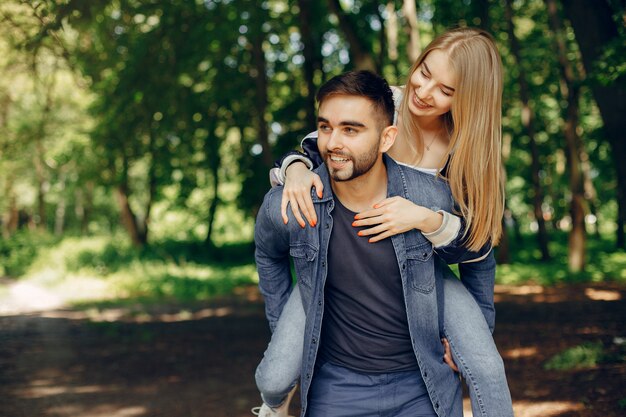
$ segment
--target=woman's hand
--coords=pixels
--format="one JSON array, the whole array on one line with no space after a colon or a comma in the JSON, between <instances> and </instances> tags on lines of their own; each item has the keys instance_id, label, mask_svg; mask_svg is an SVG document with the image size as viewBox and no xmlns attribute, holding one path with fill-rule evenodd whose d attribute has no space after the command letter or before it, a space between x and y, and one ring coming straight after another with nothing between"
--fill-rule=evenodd
<instances>
[{"instance_id":1,"label":"woman's hand","mask_svg":"<svg viewBox=\"0 0 626 417\"><path fill-rule=\"evenodd\" d=\"M373 209L366 210L356 215L353 224L354 227L373 226L373 227L359 231L358 236L369 236L376 235L369 239L370 244L394 235L408 231L412 229L417 229L427 232L432 232L436 230L440 227L443 220L442 215L422 206L419 206L404 198L395 196L384 200L374 205Z\"/></svg>"},{"instance_id":2,"label":"woman's hand","mask_svg":"<svg viewBox=\"0 0 626 417\"><path fill-rule=\"evenodd\" d=\"M295 218L303 229L306 224L301 214L301 212L312 227L316 226L317 220L316 213L313 204L310 191L312 187L316 188L317 195L321 198L323 194L323 185L320 177L308 169L304 163L300 162L295 162L288 167L285 172L286 176L282 195L281 206L281 213L284 223L288 224L287 206L290 205Z\"/></svg>"},{"instance_id":3,"label":"woman's hand","mask_svg":"<svg viewBox=\"0 0 626 417\"><path fill-rule=\"evenodd\" d=\"M444 355L443 359L446 364L455 372L459 372L459 370L452 357L451 350L448 340L446 338L442 338L441 341L444 347Z\"/></svg>"}]
</instances>

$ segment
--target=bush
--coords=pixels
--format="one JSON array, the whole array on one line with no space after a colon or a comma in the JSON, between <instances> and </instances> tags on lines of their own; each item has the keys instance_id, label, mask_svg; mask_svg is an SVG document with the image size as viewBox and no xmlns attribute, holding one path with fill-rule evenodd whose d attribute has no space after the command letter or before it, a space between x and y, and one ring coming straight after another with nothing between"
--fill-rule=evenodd
<instances>
[{"instance_id":1,"label":"bush","mask_svg":"<svg viewBox=\"0 0 626 417\"><path fill-rule=\"evenodd\" d=\"M24 275L36 258L41 249L55 243L58 239L48 233L42 232L19 231L7 239L0 239L0 274L7 275L16 278Z\"/></svg>"},{"instance_id":2,"label":"bush","mask_svg":"<svg viewBox=\"0 0 626 417\"><path fill-rule=\"evenodd\" d=\"M603 361L605 355L603 345L601 342L589 342L568 349L554 356L545 363L544 368L548 370L565 370L587 368L594 367Z\"/></svg>"}]
</instances>

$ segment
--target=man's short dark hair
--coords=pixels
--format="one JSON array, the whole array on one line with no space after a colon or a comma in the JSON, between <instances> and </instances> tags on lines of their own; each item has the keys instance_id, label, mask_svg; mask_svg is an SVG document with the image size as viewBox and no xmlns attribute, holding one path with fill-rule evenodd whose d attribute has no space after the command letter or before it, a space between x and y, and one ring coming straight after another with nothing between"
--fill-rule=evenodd
<instances>
[{"instance_id":1,"label":"man's short dark hair","mask_svg":"<svg viewBox=\"0 0 626 417\"><path fill-rule=\"evenodd\" d=\"M329 80L320 87L316 96L319 107L327 97L334 95L346 95L363 97L371 101L375 111L383 125L382 124L381 128L392 125L394 117L394 104L392 92L386 80L370 71L363 70L359 71L350 71L334 77Z\"/></svg>"}]
</instances>

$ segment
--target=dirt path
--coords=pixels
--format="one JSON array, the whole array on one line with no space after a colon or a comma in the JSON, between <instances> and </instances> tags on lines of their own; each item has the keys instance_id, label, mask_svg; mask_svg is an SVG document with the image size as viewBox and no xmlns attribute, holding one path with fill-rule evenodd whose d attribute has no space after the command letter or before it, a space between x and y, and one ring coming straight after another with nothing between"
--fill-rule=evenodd
<instances>
[{"instance_id":1,"label":"dirt path","mask_svg":"<svg viewBox=\"0 0 626 417\"><path fill-rule=\"evenodd\" d=\"M31 301L21 302L9 293L0 298L0 417L105 417L157 416L170 417L250 417L249 409L259 403L252 375L269 336L263 313L263 306L255 289L248 289L235 297L192 307L160 306L147 312L114 309L82 312L62 308L59 300L41 288L34 288L49 303L42 308ZM626 336L626 289L615 286L578 286L546 289L531 286L498 288L498 310L496 339L506 364L517 417L552 416L620 416L626 413L626 390L626 363L605 364L592 369L562 372L544 370L541 365L548 358L566 348L588 341L602 341L610 352L620 348L614 342ZM297 398L291 412L297 412Z\"/></svg>"}]
</instances>

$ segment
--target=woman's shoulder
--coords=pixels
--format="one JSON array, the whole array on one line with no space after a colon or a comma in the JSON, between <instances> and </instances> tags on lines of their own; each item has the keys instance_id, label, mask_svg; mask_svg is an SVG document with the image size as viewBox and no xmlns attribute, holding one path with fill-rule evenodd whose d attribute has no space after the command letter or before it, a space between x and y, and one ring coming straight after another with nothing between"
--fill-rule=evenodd
<instances>
[{"instance_id":1,"label":"woman's shoulder","mask_svg":"<svg viewBox=\"0 0 626 417\"><path fill-rule=\"evenodd\" d=\"M400 108L400 105L402 101L404 93L404 86L390 86L393 96L394 104L396 111Z\"/></svg>"}]
</instances>

